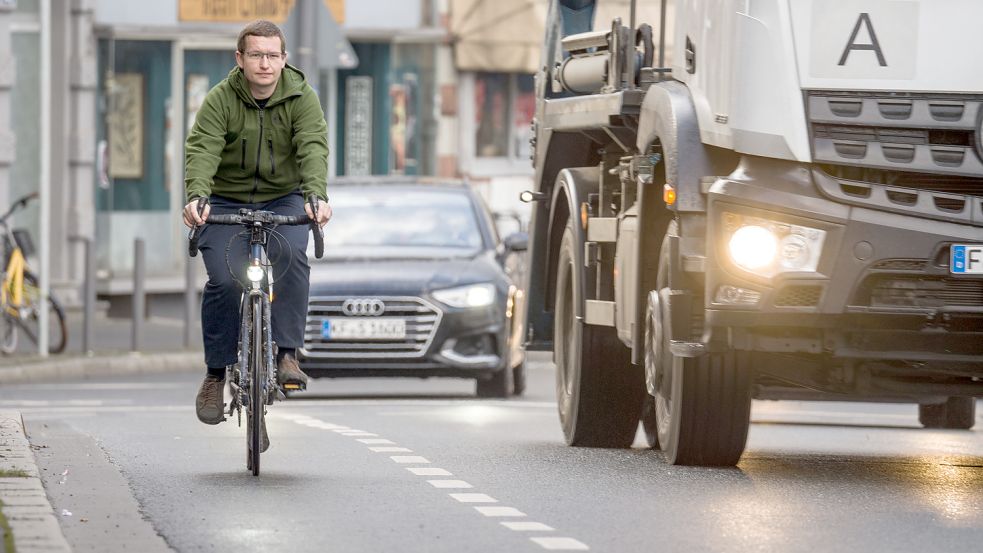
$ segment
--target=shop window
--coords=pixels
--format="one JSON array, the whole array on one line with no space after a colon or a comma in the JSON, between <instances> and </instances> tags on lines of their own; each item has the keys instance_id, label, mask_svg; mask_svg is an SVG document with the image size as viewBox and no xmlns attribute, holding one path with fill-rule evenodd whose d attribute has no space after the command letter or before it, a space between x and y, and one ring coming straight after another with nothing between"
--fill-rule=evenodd
<instances>
[{"instance_id":1,"label":"shop window","mask_svg":"<svg viewBox=\"0 0 983 553\"><path fill-rule=\"evenodd\" d=\"M527 161L530 151L531 123L535 108L535 96L533 76L525 74L493 73L476 73L474 79L474 112L475 116L474 139L474 155L476 159L497 158L512 161Z\"/></svg>"}]
</instances>

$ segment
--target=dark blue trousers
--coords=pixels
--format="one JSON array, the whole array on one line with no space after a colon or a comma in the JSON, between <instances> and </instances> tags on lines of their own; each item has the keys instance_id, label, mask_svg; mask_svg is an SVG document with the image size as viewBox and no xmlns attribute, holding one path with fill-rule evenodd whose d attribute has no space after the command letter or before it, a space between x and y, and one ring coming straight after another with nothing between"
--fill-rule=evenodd
<instances>
[{"instance_id":1,"label":"dark blue trousers","mask_svg":"<svg viewBox=\"0 0 983 553\"><path fill-rule=\"evenodd\" d=\"M248 284L245 273L249 258L248 243L250 234L243 226L210 225L206 223L200 232L199 247L209 278L203 292L201 315L206 367L218 368L228 366L237 362L241 296L244 285ZM299 348L303 346L309 296L309 280L310 268L306 252L309 233L309 226L281 226L270 236L266 253L272 265L274 300L272 304L272 337L280 348ZM303 196L299 193L293 193L265 203L249 204L214 195L210 198L212 214L235 214L242 208L271 211L283 215L305 215Z\"/></svg>"}]
</instances>

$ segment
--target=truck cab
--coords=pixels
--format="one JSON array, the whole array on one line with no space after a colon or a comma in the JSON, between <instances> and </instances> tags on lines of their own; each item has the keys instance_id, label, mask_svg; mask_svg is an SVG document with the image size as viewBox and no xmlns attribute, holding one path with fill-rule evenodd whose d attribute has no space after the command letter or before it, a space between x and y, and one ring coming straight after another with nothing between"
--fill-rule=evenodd
<instances>
[{"instance_id":1,"label":"truck cab","mask_svg":"<svg viewBox=\"0 0 983 553\"><path fill-rule=\"evenodd\" d=\"M535 124L535 168L528 290L528 348L554 349L560 420L569 445L630 447L640 419L650 443L677 464L728 465L738 462L746 441L751 398L917 402L923 426L970 429L975 420L975 397L983 396L983 59L973 53L974 22L983 19L983 5L966 1L801 0L620 2L553 0L548 20Z\"/></svg>"}]
</instances>

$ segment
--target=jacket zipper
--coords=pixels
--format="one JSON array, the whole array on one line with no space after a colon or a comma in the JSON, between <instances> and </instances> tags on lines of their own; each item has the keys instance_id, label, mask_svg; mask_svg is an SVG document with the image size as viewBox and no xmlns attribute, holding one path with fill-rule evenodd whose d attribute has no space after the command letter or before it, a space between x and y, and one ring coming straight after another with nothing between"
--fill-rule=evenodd
<instances>
[{"instance_id":1,"label":"jacket zipper","mask_svg":"<svg viewBox=\"0 0 983 553\"><path fill-rule=\"evenodd\" d=\"M246 151L247 141L244 137L241 142L241 169L244 170L245 168Z\"/></svg>"},{"instance_id":2,"label":"jacket zipper","mask_svg":"<svg viewBox=\"0 0 983 553\"><path fill-rule=\"evenodd\" d=\"M271 176L275 175L275 162L274 157L273 142L271 138L268 138L267 141L268 141L269 153L271 169Z\"/></svg>"},{"instance_id":3,"label":"jacket zipper","mask_svg":"<svg viewBox=\"0 0 983 553\"><path fill-rule=\"evenodd\" d=\"M259 138L257 146L257 158L256 167L254 175L254 185L249 197L249 203L254 203L254 197L258 189L258 184L260 173L261 152L262 146L262 141L264 126L264 109L260 108L258 113L259 121Z\"/></svg>"}]
</instances>

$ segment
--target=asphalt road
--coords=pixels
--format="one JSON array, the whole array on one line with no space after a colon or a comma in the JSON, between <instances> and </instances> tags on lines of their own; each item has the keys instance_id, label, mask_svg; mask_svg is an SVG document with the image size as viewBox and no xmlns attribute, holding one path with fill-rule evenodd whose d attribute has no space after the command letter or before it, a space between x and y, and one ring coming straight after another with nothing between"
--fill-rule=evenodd
<instances>
[{"instance_id":1,"label":"asphalt road","mask_svg":"<svg viewBox=\"0 0 983 553\"><path fill-rule=\"evenodd\" d=\"M298 551L503 552L582 550L616 552L747 551L980 551L983 546L983 416L972 432L919 429L914 405L756 402L747 451L737 469L671 468L639 438L631 450L569 448L563 444L553 400L553 368L548 362L530 364L530 390L523 399L504 401L473 399L473 383L453 380L318 380L303 398L273 405L268 423L273 446L262 458L262 476L255 478L245 470L245 433L232 420L211 428L196 422L192 402L200 378L192 375L151 376L126 380L15 386L0 390L0 407L21 410L53 504L67 538L76 551Z\"/></svg>"}]
</instances>

